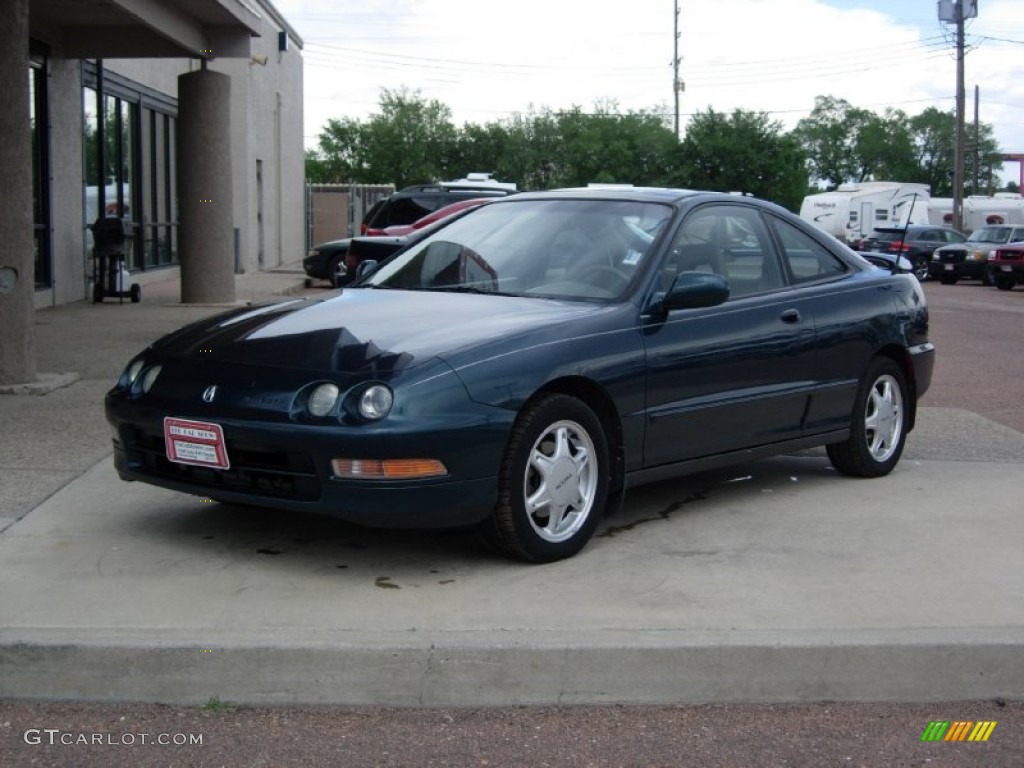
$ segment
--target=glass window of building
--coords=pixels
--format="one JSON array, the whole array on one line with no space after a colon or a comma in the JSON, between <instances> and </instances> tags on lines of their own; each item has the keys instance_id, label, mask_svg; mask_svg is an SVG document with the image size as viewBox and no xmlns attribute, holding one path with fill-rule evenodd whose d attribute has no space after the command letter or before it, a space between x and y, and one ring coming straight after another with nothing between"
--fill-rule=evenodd
<instances>
[{"instance_id":1,"label":"glass window of building","mask_svg":"<svg viewBox=\"0 0 1024 768\"><path fill-rule=\"evenodd\" d=\"M127 257L127 267L132 270L166 266L177 263L177 210L175 172L176 104L174 100L90 63L85 67L84 127L86 226L91 225L99 215L127 218L132 222L135 236ZM91 236L86 234L87 245L91 248ZM103 96L99 88L101 76Z\"/></svg>"},{"instance_id":2,"label":"glass window of building","mask_svg":"<svg viewBox=\"0 0 1024 768\"><path fill-rule=\"evenodd\" d=\"M46 77L47 71L45 56L32 50L28 74L29 80L29 110L31 131L34 252L34 279L36 288L44 288L52 285L52 272L50 223L49 143Z\"/></svg>"}]
</instances>

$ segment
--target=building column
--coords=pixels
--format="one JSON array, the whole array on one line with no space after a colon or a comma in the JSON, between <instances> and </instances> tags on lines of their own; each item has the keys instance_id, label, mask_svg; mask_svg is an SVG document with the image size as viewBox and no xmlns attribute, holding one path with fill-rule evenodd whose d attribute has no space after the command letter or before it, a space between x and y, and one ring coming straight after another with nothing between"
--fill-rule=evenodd
<instances>
[{"instance_id":1,"label":"building column","mask_svg":"<svg viewBox=\"0 0 1024 768\"><path fill-rule=\"evenodd\" d=\"M6 3L0 30L0 166L4 180L0 187L0 384L32 383L37 377L34 342L34 278L31 133L29 119L28 67L29 63L29 0L15 0Z\"/></svg>"},{"instance_id":2,"label":"building column","mask_svg":"<svg viewBox=\"0 0 1024 768\"><path fill-rule=\"evenodd\" d=\"M235 301L234 263L234 239L230 121L230 76L208 70L202 69L178 77L178 131L177 176L179 200L179 253L181 277L181 302L186 303L227 303Z\"/></svg>"}]
</instances>

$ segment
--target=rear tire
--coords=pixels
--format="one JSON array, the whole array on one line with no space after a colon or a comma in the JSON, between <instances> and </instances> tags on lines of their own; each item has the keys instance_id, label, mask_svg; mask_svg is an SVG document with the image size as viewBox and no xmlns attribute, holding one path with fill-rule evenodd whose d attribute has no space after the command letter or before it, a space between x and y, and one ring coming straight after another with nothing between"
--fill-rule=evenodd
<instances>
[{"instance_id":1,"label":"rear tire","mask_svg":"<svg viewBox=\"0 0 1024 768\"><path fill-rule=\"evenodd\" d=\"M898 462L904 447L908 429L911 402L904 373L896 363L887 358L875 358L868 366L860 385L854 406L850 437L845 442L827 445L827 453L834 467L843 474L860 477L878 477L888 474Z\"/></svg>"},{"instance_id":2,"label":"rear tire","mask_svg":"<svg viewBox=\"0 0 1024 768\"><path fill-rule=\"evenodd\" d=\"M528 405L520 414L513 428L499 474L499 497L495 512L480 526L484 537L504 555L532 562L550 562L571 557L581 550L592 536L606 504L609 485L609 465L607 442L602 425L592 410L580 400L566 395L547 395Z\"/></svg>"},{"instance_id":3,"label":"rear tire","mask_svg":"<svg viewBox=\"0 0 1024 768\"><path fill-rule=\"evenodd\" d=\"M919 282L923 282L929 279L929 259L925 256L917 256L915 258L913 270L916 277L918 278Z\"/></svg>"}]
</instances>

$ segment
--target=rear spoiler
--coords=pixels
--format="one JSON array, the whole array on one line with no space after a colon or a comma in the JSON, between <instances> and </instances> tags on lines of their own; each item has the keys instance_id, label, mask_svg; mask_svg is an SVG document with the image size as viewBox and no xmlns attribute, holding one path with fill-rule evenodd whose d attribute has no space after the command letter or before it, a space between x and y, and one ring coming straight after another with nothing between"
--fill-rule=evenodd
<instances>
[{"instance_id":1,"label":"rear spoiler","mask_svg":"<svg viewBox=\"0 0 1024 768\"><path fill-rule=\"evenodd\" d=\"M873 265L886 270L893 274L906 273L913 273L913 264L904 255L878 252L859 252L859 255Z\"/></svg>"}]
</instances>

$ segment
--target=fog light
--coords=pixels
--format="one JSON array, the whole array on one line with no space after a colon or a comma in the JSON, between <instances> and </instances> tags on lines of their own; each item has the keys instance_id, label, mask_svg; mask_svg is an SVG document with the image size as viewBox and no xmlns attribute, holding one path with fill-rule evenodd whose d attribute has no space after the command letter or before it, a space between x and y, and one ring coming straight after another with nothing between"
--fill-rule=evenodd
<instances>
[{"instance_id":1,"label":"fog light","mask_svg":"<svg viewBox=\"0 0 1024 768\"><path fill-rule=\"evenodd\" d=\"M323 383L316 387L311 394L308 401L308 410L314 416L319 417L323 417L329 414L334 407L339 394L339 389L334 383Z\"/></svg>"},{"instance_id":2,"label":"fog light","mask_svg":"<svg viewBox=\"0 0 1024 768\"><path fill-rule=\"evenodd\" d=\"M374 384L367 388L360 397L358 405L358 412L361 417L368 420L378 420L384 418L390 411L393 404L393 394L387 386L380 384Z\"/></svg>"},{"instance_id":3,"label":"fog light","mask_svg":"<svg viewBox=\"0 0 1024 768\"><path fill-rule=\"evenodd\" d=\"M441 461L433 459L347 459L339 458L332 460L332 471L336 477L348 479L393 480L421 479L445 476L449 473Z\"/></svg>"}]
</instances>

